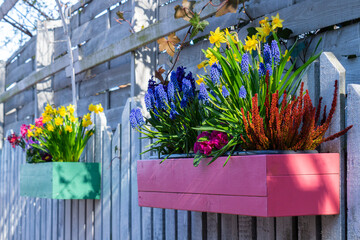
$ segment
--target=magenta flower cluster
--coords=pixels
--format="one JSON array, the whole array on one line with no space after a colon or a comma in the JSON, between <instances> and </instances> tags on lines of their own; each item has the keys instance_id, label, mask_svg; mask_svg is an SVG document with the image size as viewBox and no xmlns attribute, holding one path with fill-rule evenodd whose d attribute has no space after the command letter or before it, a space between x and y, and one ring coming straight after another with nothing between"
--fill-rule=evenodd
<instances>
[{"instance_id":1,"label":"magenta flower cluster","mask_svg":"<svg viewBox=\"0 0 360 240\"><path fill-rule=\"evenodd\" d=\"M194 152L197 153L199 152L206 155L210 155L213 149L215 148L218 150L222 149L228 142L228 138L227 134L222 132L216 131L214 131L211 133L204 131L197 137L197 141L194 145ZM206 139L205 142L201 140Z\"/></svg>"}]
</instances>

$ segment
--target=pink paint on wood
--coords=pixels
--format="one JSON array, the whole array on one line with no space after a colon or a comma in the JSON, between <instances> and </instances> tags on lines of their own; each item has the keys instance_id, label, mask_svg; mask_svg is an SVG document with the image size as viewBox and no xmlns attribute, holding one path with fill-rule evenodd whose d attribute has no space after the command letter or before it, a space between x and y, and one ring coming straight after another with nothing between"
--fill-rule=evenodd
<instances>
[{"instance_id":1,"label":"pink paint on wood","mask_svg":"<svg viewBox=\"0 0 360 240\"><path fill-rule=\"evenodd\" d=\"M173 159L167 160L160 164L160 160L146 160L138 161L138 180L139 202L140 206L211 212L257 216L287 216L310 215L326 215L339 213L339 154L295 154L267 155L233 156L224 168L223 164L227 157L221 157L208 167L205 161L198 167L193 167L192 163L193 159Z\"/></svg>"}]
</instances>

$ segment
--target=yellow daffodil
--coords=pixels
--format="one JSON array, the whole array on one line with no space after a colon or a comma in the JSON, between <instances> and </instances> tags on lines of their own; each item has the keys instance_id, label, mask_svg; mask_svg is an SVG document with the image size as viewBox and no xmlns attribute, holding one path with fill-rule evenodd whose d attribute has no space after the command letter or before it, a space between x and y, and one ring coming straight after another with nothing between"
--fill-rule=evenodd
<instances>
[{"instance_id":1,"label":"yellow daffodil","mask_svg":"<svg viewBox=\"0 0 360 240\"><path fill-rule=\"evenodd\" d=\"M74 105L71 104L67 106L67 111L71 114L73 114L75 110Z\"/></svg>"},{"instance_id":2,"label":"yellow daffodil","mask_svg":"<svg viewBox=\"0 0 360 240\"><path fill-rule=\"evenodd\" d=\"M91 116L89 112L88 114L86 114L82 117L84 118L82 119L91 120Z\"/></svg>"},{"instance_id":3,"label":"yellow daffodil","mask_svg":"<svg viewBox=\"0 0 360 240\"><path fill-rule=\"evenodd\" d=\"M30 123L30 128L32 131L35 127L35 125L31 124Z\"/></svg>"},{"instance_id":4,"label":"yellow daffodil","mask_svg":"<svg viewBox=\"0 0 360 240\"><path fill-rule=\"evenodd\" d=\"M72 123L73 123L77 121L77 117L76 119L72 114L69 119Z\"/></svg>"},{"instance_id":5,"label":"yellow daffodil","mask_svg":"<svg viewBox=\"0 0 360 240\"><path fill-rule=\"evenodd\" d=\"M43 123L47 123L47 122L51 121L52 117L44 112L42 115L43 117Z\"/></svg>"},{"instance_id":6,"label":"yellow daffodil","mask_svg":"<svg viewBox=\"0 0 360 240\"><path fill-rule=\"evenodd\" d=\"M53 132L54 130L54 126L50 124L46 124L48 125L46 127L48 131Z\"/></svg>"},{"instance_id":7,"label":"yellow daffodil","mask_svg":"<svg viewBox=\"0 0 360 240\"><path fill-rule=\"evenodd\" d=\"M39 127L37 129L36 127L35 133L36 131L36 135L40 135L43 131L43 129Z\"/></svg>"},{"instance_id":8,"label":"yellow daffodil","mask_svg":"<svg viewBox=\"0 0 360 240\"><path fill-rule=\"evenodd\" d=\"M219 26L215 31L215 32L210 31L210 35L209 39L210 43L215 45L218 48L220 48L221 43L225 43L226 41L225 37L223 32L221 32Z\"/></svg>"},{"instance_id":9,"label":"yellow daffodil","mask_svg":"<svg viewBox=\"0 0 360 240\"><path fill-rule=\"evenodd\" d=\"M257 46L258 42L257 37L258 36L254 35L250 38L248 35L247 38L248 39L246 39L244 47L245 51L249 51L251 55L252 50L255 50Z\"/></svg>"},{"instance_id":10,"label":"yellow daffodil","mask_svg":"<svg viewBox=\"0 0 360 240\"><path fill-rule=\"evenodd\" d=\"M198 80L196 80L197 84L200 85L203 81L204 83L204 78L200 77L197 73Z\"/></svg>"},{"instance_id":11,"label":"yellow daffodil","mask_svg":"<svg viewBox=\"0 0 360 240\"><path fill-rule=\"evenodd\" d=\"M216 57L210 49L211 48L207 49L205 54L206 58L211 59L215 58L216 60ZM215 47L211 50L216 51L219 49Z\"/></svg>"},{"instance_id":12,"label":"yellow daffodil","mask_svg":"<svg viewBox=\"0 0 360 240\"><path fill-rule=\"evenodd\" d=\"M53 113L53 107L51 105L47 104L45 108L45 113L50 115L51 114Z\"/></svg>"},{"instance_id":13,"label":"yellow daffodil","mask_svg":"<svg viewBox=\"0 0 360 240\"><path fill-rule=\"evenodd\" d=\"M210 66L214 65L213 64L218 62L217 58L215 57L213 58L212 58L208 61Z\"/></svg>"},{"instance_id":14,"label":"yellow daffodil","mask_svg":"<svg viewBox=\"0 0 360 240\"><path fill-rule=\"evenodd\" d=\"M236 32L231 32L231 34L227 28L225 30L226 37L227 35L232 41L232 43L233 41L235 45L236 44L240 41L238 41L238 37Z\"/></svg>"},{"instance_id":15,"label":"yellow daffodil","mask_svg":"<svg viewBox=\"0 0 360 240\"><path fill-rule=\"evenodd\" d=\"M27 135L29 138L33 136L34 136L33 132L29 130L28 129Z\"/></svg>"},{"instance_id":16,"label":"yellow daffodil","mask_svg":"<svg viewBox=\"0 0 360 240\"><path fill-rule=\"evenodd\" d=\"M89 134L90 137L91 136L93 135L93 132L88 131L87 130L85 134ZM89 133L89 132L90 132L91 133Z\"/></svg>"},{"instance_id":17,"label":"yellow daffodil","mask_svg":"<svg viewBox=\"0 0 360 240\"><path fill-rule=\"evenodd\" d=\"M283 27L282 22L285 20L280 19L279 14L278 12L277 14L274 18L274 16L270 17L272 18L272 29L275 30L277 28L281 28Z\"/></svg>"},{"instance_id":18,"label":"yellow daffodil","mask_svg":"<svg viewBox=\"0 0 360 240\"><path fill-rule=\"evenodd\" d=\"M197 66L198 69L204 68L205 71L205 67L208 65L208 61L206 60L203 61L199 64Z\"/></svg>"},{"instance_id":19,"label":"yellow daffodil","mask_svg":"<svg viewBox=\"0 0 360 240\"><path fill-rule=\"evenodd\" d=\"M64 117L66 114L66 110L64 106L61 106L58 110L58 114L59 112L60 116Z\"/></svg>"},{"instance_id":20,"label":"yellow daffodil","mask_svg":"<svg viewBox=\"0 0 360 240\"><path fill-rule=\"evenodd\" d=\"M61 117L56 117L55 120L55 124L58 126L63 124L63 118Z\"/></svg>"},{"instance_id":21,"label":"yellow daffodil","mask_svg":"<svg viewBox=\"0 0 360 240\"><path fill-rule=\"evenodd\" d=\"M103 112L103 108L101 104L100 103L96 105L95 108L94 112L97 114L100 112Z\"/></svg>"},{"instance_id":22,"label":"yellow daffodil","mask_svg":"<svg viewBox=\"0 0 360 240\"><path fill-rule=\"evenodd\" d=\"M92 104L90 104L88 108L90 110L88 111L94 112L96 108L96 106Z\"/></svg>"},{"instance_id":23,"label":"yellow daffodil","mask_svg":"<svg viewBox=\"0 0 360 240\"><path fill-rule=\"evenodd\" d=\"M82 121L82 125L83 127L87 127L92 124L92 121L90 120L86 120L85 117Z\"/></svg>"},{"instance_id":24,"label":"yellow daffodil","mask_svg":"<svg viewBox=\"0 0 360 240\"><path fill-rule=\"evenodd\" d=\"M256 27L257 32L258 32L259 39L260 41L264 41L264 42L266 41L266 37L270 34L271 30L271 28L269 24L266 24L261 27Z\"/></svg>"},{"instance_id":25,"label":"yellow daffodil","mask_svg":"<svg viewBox=\"0 0 360 240\"><path fill-rule=\"evenodd\" d=\"M233 57L236 62L240 62L240 60L238 58L237 53L236 55L234 52Z\"/></svg>"},{"instance_id":26,"label":"yellow daffodil","mask_svg":"<svg viewBox=\"0 0 360 240\"><path fill-rule=\"evenodd\" d=\"M261 20L260 19L259 24L262 25L268 24L268 20L269 18L268 17L264 17L265 18Z\"/></svg>"},{"instance_id":27,"label":"yellow daffodil","mask_svg":"<svg viewBox=\"0 0 360 240\"><path fill-rule=\"evenodd\" d=\"M68 125L65 127L65 131L67 131L71 133L73 130L71 126L69 125Z\"/></svg>"}]
</instances>

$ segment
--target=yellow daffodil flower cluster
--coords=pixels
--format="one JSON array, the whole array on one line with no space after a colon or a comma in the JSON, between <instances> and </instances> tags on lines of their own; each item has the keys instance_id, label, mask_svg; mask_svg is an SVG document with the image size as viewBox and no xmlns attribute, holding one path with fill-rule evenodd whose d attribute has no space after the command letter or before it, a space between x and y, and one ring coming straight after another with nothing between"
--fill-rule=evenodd
<instances>
[{"instance_id":1,"label":"yellow daffodil flower cluster","mask_svg":"<svg viewBox=\"0 0 360 240\"><path fill-rule=\"evenodd\" d=\"M46 124L46 128L49 132L53 132L58 126L59 133L63 131L62 126L66 132L72 132L73 130L74 125L78 120L74 115L75 109L73 105L71 104L66 107L62 106L61 105L58 109L52 107L51 105L47 104L47 105L43 114L42 113L43 123Z\"/></svg>"}]
</instances>

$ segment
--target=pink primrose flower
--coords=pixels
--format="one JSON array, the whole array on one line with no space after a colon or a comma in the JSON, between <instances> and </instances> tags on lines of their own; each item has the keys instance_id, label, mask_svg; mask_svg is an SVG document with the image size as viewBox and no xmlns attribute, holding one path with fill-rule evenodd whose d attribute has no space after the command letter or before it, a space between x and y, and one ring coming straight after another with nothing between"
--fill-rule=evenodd
<instances>
[{"instance_id":1,"label":"pink primrose flower","mask_svg":"<svg viewBox=\"0 0 360 240\"><path fill-rule=\"evenodd\" d=\"M39 117L41 118L35 119L35 125L38 127L42 127L43 125L43 116Z\"/></svg>"}]
</instances>

